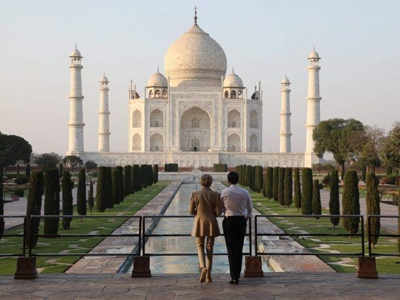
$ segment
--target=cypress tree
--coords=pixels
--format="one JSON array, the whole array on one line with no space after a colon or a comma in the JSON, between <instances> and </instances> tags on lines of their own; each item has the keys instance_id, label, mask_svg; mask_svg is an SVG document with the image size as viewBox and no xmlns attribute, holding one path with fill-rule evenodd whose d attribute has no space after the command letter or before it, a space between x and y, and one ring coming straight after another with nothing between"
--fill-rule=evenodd
<instances>
[{"instance_id":1,"label":"cypress tree","mask_svg":"<svg viewBox=\"0 0 400 300\"><path fill-rule=\"evenodd\" d=\"M87 207L86 190L86 173L84 168L81 168L79 172L78 186L77 193L77 210L79 215L86 215L87 211Z\"/></svg>"},{"instance_id":2,"label":"cypress tree","mask_svg":"<svg viewBox=\"0 0 400 300\"><path fill-rule=\"evenodd\" d=\"M61 177L64 173L64 170L63 165L61 162L59 165L59 173Z\"/></svg>"},{"instance_id":3,"label":"cypress tree","mask_svg":"<svg viewBox=\"0 0 400 300\"><path fill-rule=\"evenodd\" d=\"M113 168L112 171L112 201L113 205L114 205L118 204L120 199L119 192L119 183L118 172L117 168Z\"/></svg>"},{"instance_id":4,"label":"cypress tree","mask_svg":"<svg viewBox=\"0 0 400 300\"><path fill-rule=\"evenodd\" d=\"M4 215L4 207L3 190L3 169L4 168L0 167L0 215ZM4 218L2 217L0 217L0 241L5 231L5 225Z\"/></svg>"},{"instance_id":5,"label":"cypress tree","mask_svg":"<svg viewBox=\"0 0 400 300\"><path fill-rule=\"evenodd\" d=\"M42 202L42 198L44 190L44 179L42 170L31 174L30 181L30 186L28 196L26 215L28 216L35 215L41 215ZM35 248L37 244L40 224L40 218L32 218L29 223L25 223L25 232L27 233L25 236L25 240L27 247Z\"/></svg>"},{"instance_id":6,"label":"cypress tree","mask_svg":"<svg viewBox=\"0 0 400 300\"><path fill-rule=\"evenodd\" d=\"M311 215L312 213L312 205L313 191L312 170L311 168L304 168L302 171L302 189L301 204L302 214L305 215Z\"/></svg>"},{"instance_id":7,"label":"cypress tree","mask_svg":"<svg viewBox=\"0 0 400 300\"><path fill-rule=\"evenodd\" d=\"M68 171L64 171L62 178L62 212L64 216L67 215L73 215L73 196L72 194L73 184L70 173ZM70 224L72 220L72 218L70 217L64 217L62 220L63 228L66 230L70 229Z\"/></svg>"},{"instance_id":8,"label":"cypress tree","mask_svg":"<svg viewBox=\"0 0 400 300\"><path fill-rule=\"evenodd\" d=\"M93 182L91 179L89 183L89 188L88 203L89 209L91 213L92 213L92 212L94 205L94 197Z\"/></svg>"},{"instance_id":9,"label":"cypress tree","mask_svg":"<svg viewBox=\"0 0 400 300\"><path fill-rule=\"evenodd\" d=\"M301 207L301 192L300 177L300 173L299 168L295 168L294 173L294 204L297 209L300 209Z\"/></svg>"},{"instance_id":10,"label":"cypress tree","mask_svg":"<svg viewBox=\"0 0 400 300\"><path fill-rule=\"evenodd\" d=\"M120 194L119 192L119 198L118 202L120 203L123 202L125 193L124 192L124 185L123 168L120 166L117 167L118 173L118 181Z\"/></svg>"},{"instance_id":11,"label":"cypress tree","mask_svg":"<svg viewBox=\"0 0 400 300\"><path fill-rule=\"evenodd\" d=\"M154 183L157 183L159 181L158 176L158 165L153 165L153 171L154 179Z\"/></svg>"},{"instance_id":12,"label":"cypress tree","mask_svg":"<svg viewBox=\"0 0 400 300\"><path fill-rule=\"evenodd\" d=\"M105 172L105 180L106 184L104 189L105 191L105 207L108 208L113 208L114 203L113 202L112 183L112 172L111 167L106 167Z\"/></svg>"},{"instance_id":13,"label":"cypress tree","mask_svg":"<svg viewBox=\"0 0 400 300\"><path fill-rule=\"evenodd\" d=\"M273 197L275 201L278 201L279 182L279 167L274 167L273 170Z\"/></svg>"},{"instance_id":14,"label":"cypress tree","mask_svg":"<svg viewBox=\"0 0 400 300\"><path fill-rule=\"evenodd\" d=\"M130 184L131 194L134 193L135 193L135 186L134 188L135 182L135 178L134 174L135 175L133 170L134 166L132 165L130 169L130 176L131 182Z\"/></svg>"},{"instance_id":15,"label":"cypress tree","mask_svg":"<svg viewBox=\"0 0 400 300\"><path fill-rule=\"evenodd\" d=\"M105 192L106 184L106 168L104 167L99 167L98 170L97 184L96 193L96 207L97 211L102 212L104 212L106 208L106 190Z\"/></svg>"},{"instance_id":16,"label":"cypress tree","mask_svg":"<svg viewBox=\"0 0 400 300\"><path fill-rule=\"evenodd\" d=\"M256 166L255 169L255 191L260 192L262 191L263 187L263 170L262 166Z\"/></svg>"},{"instance_id":17,"label":"cypress tree","mask_svg":"<svg viewBox=\"0 0 400 300\"><path fill-rule=\"evenodd\" d=\"M271 199L273 196L273 168L271 167L267 167L266 169L266 173L264 178L263 195L269 199Z\"/></svg>"},{"instance_id":18,"label":"cypress tree","mask_svg":"<svg viewBox=\"0 0 400 300\"><path fill-rule=\"evenodd\" d=\"M400 235L400 191L398 191L397 200L398 214L399 218L398 219L398 235ZM400 238L398 238L398 250L400 253Z\"/></svg>"},{"instance_id":19,"label":"cypress tree","mask_svg":"<svg viewBox=\"0 0 400 300\"><path fill-rule=\"evenodd\" d=\"M344 182L344 187L342 200L343 214L346 215L359 215L360 213L359 195L358 182L358 177L356 171L350 170L345 173ZM347 217L342 220L345 230L353 234L357 233L359 228L359 217Z\"/></svg>"},{"instance_id":20,"label":"cypress tree","mask_svg":"<svg viewBox=\"0 0 400 300\"><path fill-rule=\"evenodd\" d=\"M315 179L313 182L313 189L312 208L312 214L318 216L322 214L321 204L320 191L320 187L319 180ZM316 218L319 219L319 217Z\"/></svg>"},{"instance_id":21,"label":"cypress tree","mask_svg":"<svg viewBox=\"0 0 400 300\"><path fill-rule=\"evenodd\" d=\"M60 211L59 210L59 201L57 201L57 190L58 169L51 169L46 171L44 175L45 191L45 200L44 211L45 215L59 215ZM58 217L44 218L44 234L50 237L54 237L58 233L59 219Z\"/></svg>"},{"instance_id":22,"label":"cypress tree","mask_svg":"<svg viewBox=\"0 0 400 300\"><path fill-rule=\"evenodd\" d=\"M339 182L338 171L334 170L330 173L329 178L330 195L329 206L329 211L331 215L340 215L340 211L339 190ZM334 229L339 223L340 219L340 217L330 217L330 221L332 224Z\"/></svg>"},{"instance_id":23,"label":"cypress tree","mask_svg":"<svg viewBox=\"0 0 400 300\"><path fill-rule=\"evenodd\" d=\"M366 178L366 187L367 191L366 196L366 201L367 215L380 215L380 201L378 188L379 182L374 173L370 172L369 173ZM368 229L371 234L371 241L373 245L377 245L380 231L380 218L374 217L370 217L370 228L368 228L368 222L366 219L366 223L367 233Z\"/></svg>"},{"instance_id":24,"label":"cypress tree","mask_svg":"<svg viewBox=\"0 0 400 300\"><path fill-rule=\"evenodd\" d=\"M291 168L287 168L285 172L284 189L284 202L286 206L290 207L292 203L293 197L293 183L292 176L293 176Z\"/></svg>"},{"instance_id":25,"label":"cypress tree","mask_svg":"<svg viewBox=\"0 0 400 300\"><path fill-rule=\"evenodd\" d=\"M131 166L127 165L129 166L125 166L124 171L124 188L125 196L129 195L131 192L131 181L132 183L131 176Z\"/></svg>"},{"instance_id":26,"label":"cypress tree","mask_svg":"<svg viewBox=\"0 0 400 300\"><path fill-rule=\"evenodd\" d=\"M286 168L280 168L279 170L279 174L278 191L278 202L283 206L285 205L284 198L284 182L286 170Z\"/></svg>"},{"instance_id":27,"label":"cypress tree","mask_svg":"<svg viewBox=\"0 0 400 300\"><path fill-rule=\"evenodd\" d=\"M134 165L132 171L134 179L134 191L139 191L141 188L141 176L140 174L141 170L139 165Z\"/></svg>"},{"instance_id":28,"label":"cypress tree","mask_svg":"<svg viewBox=\"0 0 400 300\"><path fill-rule=\"evenodd\" d=\"M250 187L251 183L251 166L247 165L246 166L246 186Z\"/></svg>"}]
</instances>

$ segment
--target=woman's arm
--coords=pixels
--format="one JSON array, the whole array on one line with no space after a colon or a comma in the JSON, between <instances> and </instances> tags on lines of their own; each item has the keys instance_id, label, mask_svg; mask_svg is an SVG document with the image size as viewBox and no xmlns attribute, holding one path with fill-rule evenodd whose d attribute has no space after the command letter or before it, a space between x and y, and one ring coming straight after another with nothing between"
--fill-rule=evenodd
<instances>
[{"instance_id":1,"label":"woman's arm","mask_svg":"<svg viewBox=\"0 0 400 300\"><path fill-rule=\"evenodd\" d=\"M194 193L192 193L190 203L189 209L189 213L192 215L196 215L197 209Z\"/></svg>"}]
</instances>

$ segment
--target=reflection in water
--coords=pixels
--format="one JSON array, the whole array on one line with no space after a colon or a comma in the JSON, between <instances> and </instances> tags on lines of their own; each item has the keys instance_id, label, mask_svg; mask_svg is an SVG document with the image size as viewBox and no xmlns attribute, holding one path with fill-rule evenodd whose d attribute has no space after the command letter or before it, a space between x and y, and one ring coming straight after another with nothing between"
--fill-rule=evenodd
<instances>
[{"instance_id":1,"label":"reflection in water","mask_svg":"<svg viewBox=\"0 0 400 300\"><path fill-rule=\"evenodd\" d=\"M197 256L154 256L150 258L151 266L151 273L198 273L199 268ZM197 253L194 238L192 237L150 237L146 245L146 253ZM189 204L191 193L196 190L200 189L200 185L196 184L183 184L172 201L164 215L188 215ZM153 231L154 234L172 234L190 233L192 229L193 218L161 218L159 223ZM213 268L212 272L217 273L229 273L229 266L227 256L214 256ZM215 239L214 253L226 253L225 241L223 236L220 236ZM248 238L246 237L243 251L248 253ZM222 233L222 218L218 218L219 225Z\"/></svg>"}]
</instances>

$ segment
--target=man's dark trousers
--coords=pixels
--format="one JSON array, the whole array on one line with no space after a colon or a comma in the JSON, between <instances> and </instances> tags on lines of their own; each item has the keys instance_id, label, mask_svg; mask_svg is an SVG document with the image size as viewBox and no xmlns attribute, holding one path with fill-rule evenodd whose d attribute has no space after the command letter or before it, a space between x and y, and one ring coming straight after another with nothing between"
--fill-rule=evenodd
<instances>
[{"instance_id":1,"label":"man's dark trousers","mask_svg":"<svg viewBox=\"0 0 400 300\"><path fill-rule=\"evenodd\" d=\"M226 244L228 254L230 269L230 275L232 280L239 280L240 276L242 264L242 255L244 239L246 231L246 218L243 216L231 216L229 217L225 217L223 221L223 227Z\"/></svg>"}]
</instances>

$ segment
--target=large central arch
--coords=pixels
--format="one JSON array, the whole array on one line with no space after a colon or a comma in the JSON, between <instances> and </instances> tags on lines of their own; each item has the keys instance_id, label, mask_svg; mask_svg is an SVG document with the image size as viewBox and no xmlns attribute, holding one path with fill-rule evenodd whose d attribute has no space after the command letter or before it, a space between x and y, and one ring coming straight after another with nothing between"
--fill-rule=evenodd
<instances>
[{"instance_id":1,"label":"large central arch","mask_svg":"<svg viewBox=\"0 0 400 300\"><path fill-rule=\"evenodd\" d=\"M183 113L180 124L180 146L182 151L200 151L205 152L210 149L210 141L211 137L210 128L210 118L208 114L203 110L197 107L192 107Z\"/></svg>"}]
</instances>

